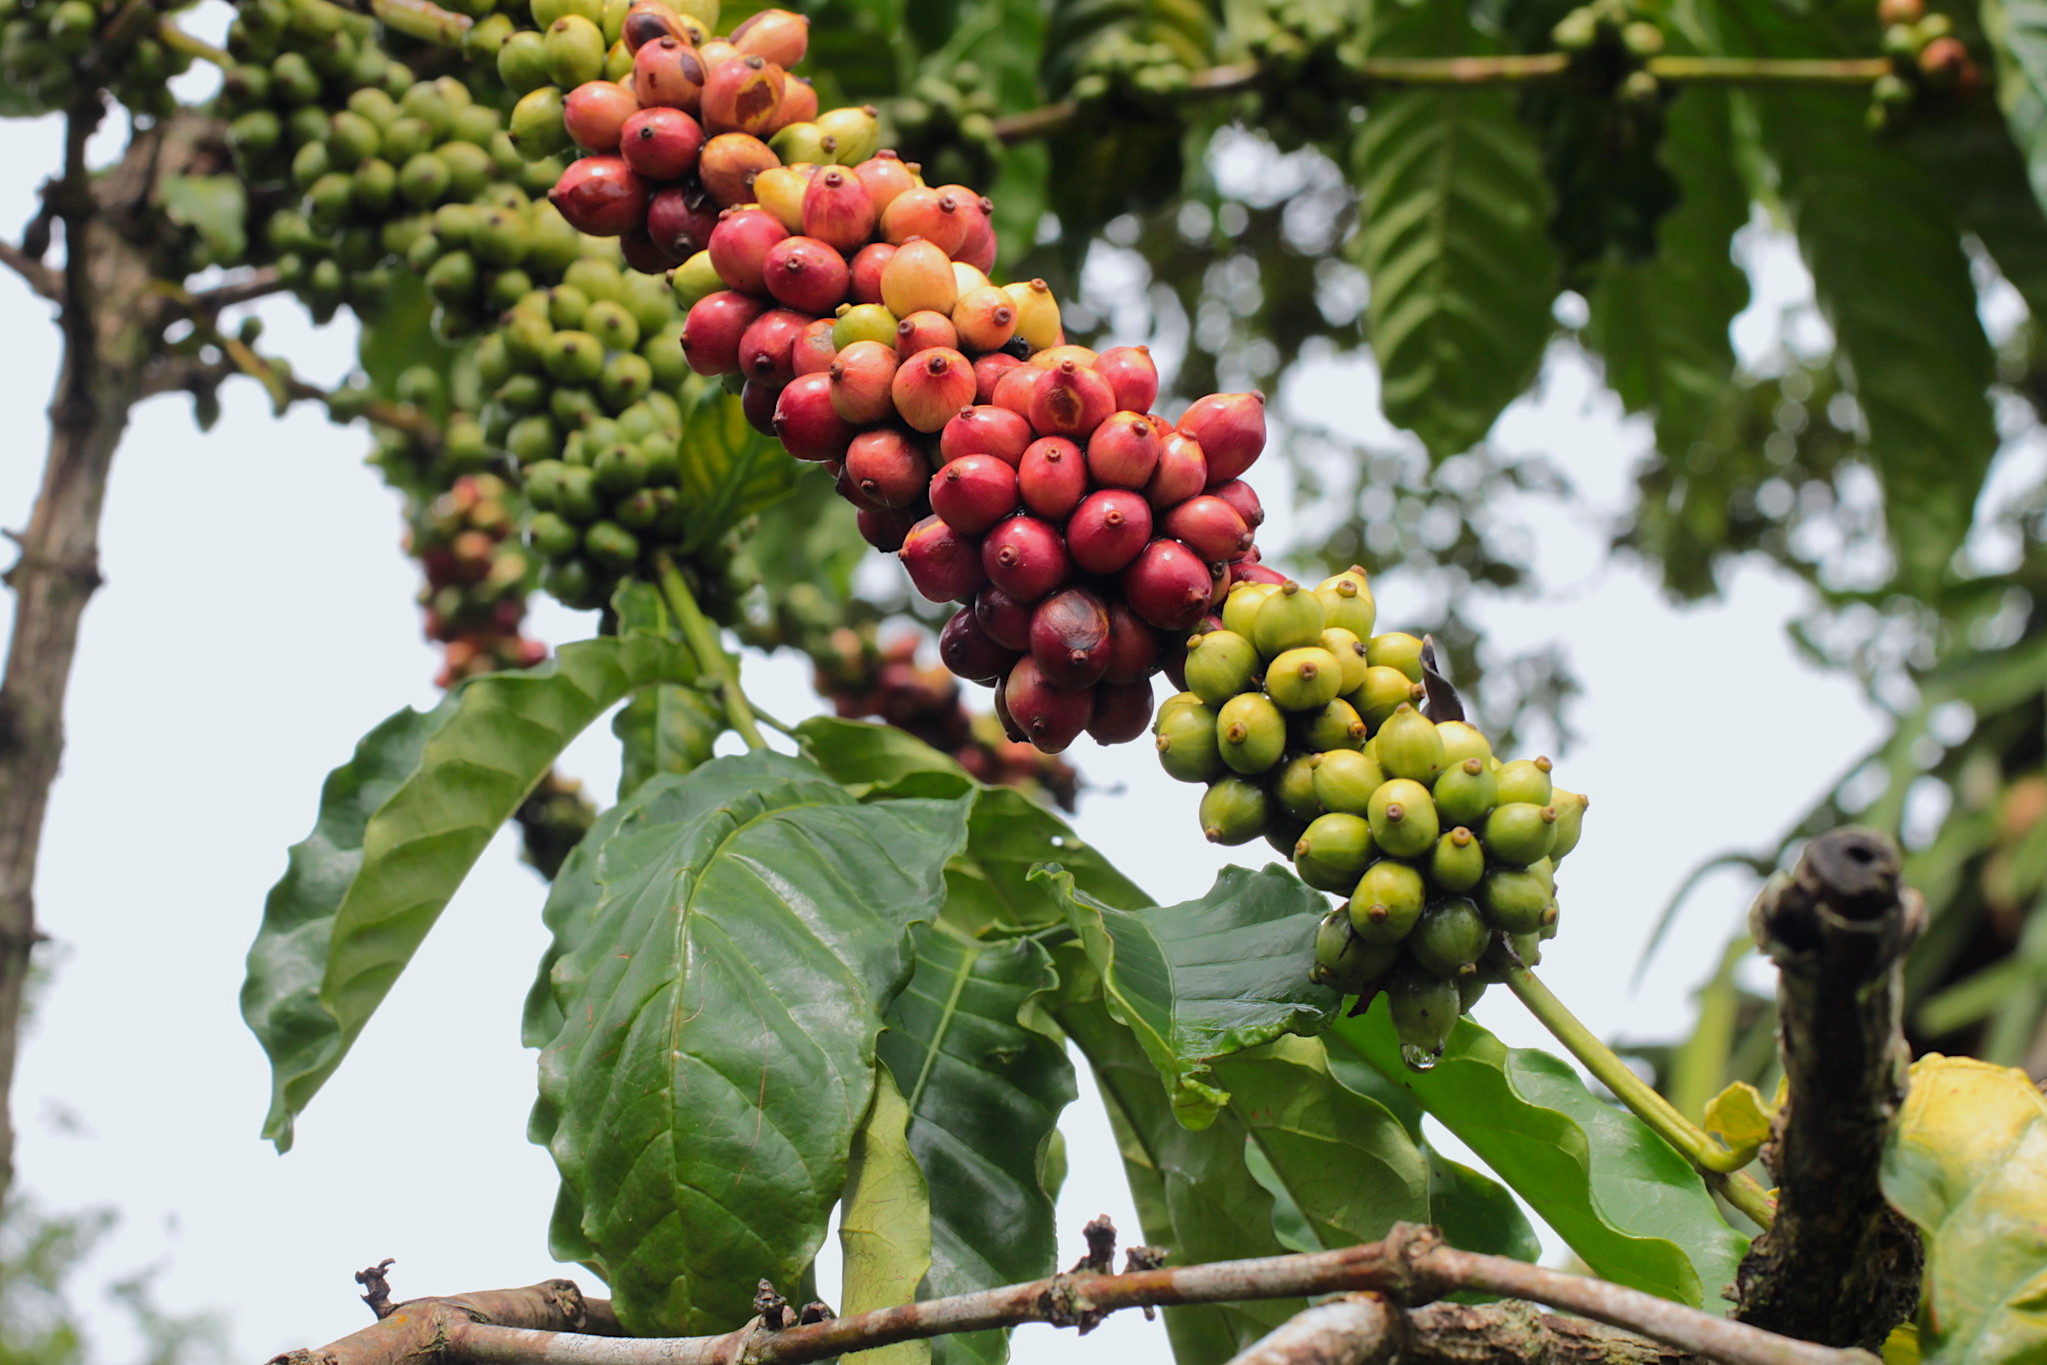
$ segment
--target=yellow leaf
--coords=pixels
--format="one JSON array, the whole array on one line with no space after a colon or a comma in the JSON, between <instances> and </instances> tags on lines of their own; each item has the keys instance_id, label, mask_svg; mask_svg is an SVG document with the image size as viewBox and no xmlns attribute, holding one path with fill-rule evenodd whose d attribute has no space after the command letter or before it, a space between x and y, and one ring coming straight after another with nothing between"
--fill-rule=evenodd
<instances>
[{"instance_id":1,"label":"yellow leaf","mask_svg":"<svg viewBox=\"0 0 2047 1365\"><path fill-rule=\"evenodd\" d=\"M1733 1150L1751 1154L1767 1140L1775 1108L1765 1102L1757 1089L1747 1082L1735 1082L1709 1101L1705 1109L1703 1126L1710 1132L1719 1134Z\"/></svg>"},{"instance_id":2,"label":"yellow leaf","mask_svg":"<svg viewBox=\"0 0 2047 1365\"><path fill-rule=\"evenodd\" d=\"M931 1232L927 1185L906 1137L910 1110L886 1066L877 1064L875 1095L866 1124L854 1137L841 1216L840 1238L844 1261L843 1315L911 1303L931 1263ZM932 1353L929 1340L913 1340L859 1353L861 1365L929 1365Z\"/></svg>"}]
</instances>

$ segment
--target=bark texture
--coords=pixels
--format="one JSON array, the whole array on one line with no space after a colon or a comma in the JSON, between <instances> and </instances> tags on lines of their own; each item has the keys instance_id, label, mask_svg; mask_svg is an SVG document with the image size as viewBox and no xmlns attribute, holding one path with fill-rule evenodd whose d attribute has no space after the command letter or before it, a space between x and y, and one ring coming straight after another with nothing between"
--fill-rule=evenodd
<instances>
[{"instance_id":1,"label":"bark texture","mask_svg":"<svg viewBox=\"0 0 2047 1365\"><path fill-rule=\"evenodd\" d=\"M1753 938L1779 967L1780 1047L1790 1096L1776 1117L1763 1156L1779 1183L1777 1221L1754 1244L1737 1277L1737 1318L1770 1331L1837 1346L1875 1347L1916 1308L1922 1263L1920 1235L1883 1200L1878 1177L1885 1142L1905 1092L1910 1055L1901 1030L1902 959L1924 925L1921 899L1902 884L1899 851L1882 835L1850 827L1812 839L1794 871L1769 883L1750 914Z\"/></svg>"}]
</instances>

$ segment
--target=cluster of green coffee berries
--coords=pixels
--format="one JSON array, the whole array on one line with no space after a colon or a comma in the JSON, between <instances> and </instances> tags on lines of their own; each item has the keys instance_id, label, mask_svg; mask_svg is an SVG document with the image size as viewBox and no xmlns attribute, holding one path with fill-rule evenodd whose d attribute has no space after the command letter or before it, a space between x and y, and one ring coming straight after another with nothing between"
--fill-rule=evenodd
<instances>
[{"instance_id":1,"label":"cluster of green coffee berries","mask_svg":"<svg viewBox=\"0 0 2047 1365\"><path fill-rule=\"evenodd\" d=\"M1376 607L1364 571L1353 567L1310 590L1293 583L1238 583L1224 601L1217 626L1189 638L1183 666L1186 690L1163 704L1154 730L1161 764L1175 779L1208 784L1199 811L1210 841L1238 845L1262 836L1290 857L1305 883L1349 899L1325 919L1317 943L1313 979L1364 1001L1385 992L1409 1062L1423 1066L1439 1055L1455 1020L1507 965L1533 963L1558 924L1554 867L1577 843L1587 800L1553 785L1547 758L1500 762L1483 732L1461 720L1434 721L1424 714L1424 641L1403 632L1374 634Z\"/></svg>"},{"instance_id":2,"label":"cluster of green coffee berries","mask_svg":"<svg viewBox=\"0 0 2047 1365\"><path fill-rule=\"evenodd\" d=\"M1661 101L1660 83L1646 67L1649 60L1661 54L1666 43L1661 29L1631 0L1593 0L1566 14L1552 29L1552 39L1560 51L1572 56L1574 67L1596 88L1612 90L1623 103L1648 107Z\"/></svg>"},{"instance_id":3,"label":"cluster of green coffee berries","mask_svg":"<svg viewBox=\"0 0 2047 1365\"><path fill-rule=\"evenodd\" d=\"M189 67L190 58L165 46L154 31L156 8L149 7L114 24L120 6L95 4L92 0L0 0L0 117L39 115L66 107L79 93L82 68L89 59L111 78L111 87L125 106L149 117L169 115L175 103L166 83Z\"/></svg>"}]
</instances>

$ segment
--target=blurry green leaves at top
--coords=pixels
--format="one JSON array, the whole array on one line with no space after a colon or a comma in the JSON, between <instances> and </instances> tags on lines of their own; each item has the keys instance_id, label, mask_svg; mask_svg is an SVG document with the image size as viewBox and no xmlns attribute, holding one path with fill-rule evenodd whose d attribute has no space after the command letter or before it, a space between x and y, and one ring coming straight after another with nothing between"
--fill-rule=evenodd
<instances>
[{"instance_id":1,"label":"blurry green leaves at top","mask_svg":"<svg viewBox=\"0 0 2047 1365\"><path fill-rule=\"evenodd\" d=\"M1980 13L1986 36L1991 40L1996 66L1997 97L2013 136L2025 156L2034 192L2043 206L2047 206L2047 4L2041 0L1981 0Z\"/></svg>"},{"instance_id":2,"label":"blurry green leaves at top","mask_svg":"<svg viewBox=\"0 0 2047 1365\"><path fill-rule=\"evenodd\" d=\"M579 941L550 973L559 1030L541 1053L539 1127L564 1181L553 1236L557 1253L593 1264L606 1278L622 1320L642 1335L722 1330L748 1318L757 1279L795 1286L818 1249L874 1092L877 1033L913 968L910 929L937 916L944 899L943 867L966 842L966 799L861 802L805 761L764 753L714 761L687 775L653 778L621 806L650 816L618 827L590 864L599 890Z\"/></svg>"},{"instance_id":3,"label":"blurry green leaves at top","mask_svg":"<svg viewBox=\"0 0 2047 1365\"><path fill-rule=\"evenodd\" d=\"M617 701L642 686L694 681L697 667L685 645L635 633L567 645L550 661L534 669L483 674L458 686L430 713L400 710L363 738L351 760L328 775L313 832L289 851L287 871L270 893L249 955L242 1013L271 1059L273 1094L263 1133L283 1151L291 1146L293 1121L340 1063L484 849L574 737Z\"/></svg>"},{"instance_id":4,"label":"blurry green leaves at top","mask_svg":"<svg viewBox=\"0 0 2047 1365\"><path fill-rule=\"evenodd\" d=\"M1919 1326L1921 1357L1931 1365L2021 1365L2047 1356L2047 1198L2047 1102L2024 1071L1930 1053L1912 1067L1910 1087L1886 1152L1882 1175L1884 1193L1926 1236L1926 1260Z\"/></svg>"},{"instance_id":5,"label":"blurry green leaves at top","mask_svg":"<svg viewBox=\"0 0 2047 1365\"><path fill-rule=\"evenodd\" d=\"M1534 376L1552 329L1549 314L1558 276L1557 252L1549 231L1551 197L1533 136L1505 92L1412 88L1380 92L1352 144L1350 158L1364 218L1352 252L1371 280L1368 329L1381 374L1382 406L1391 421L1414 432L1438 459L1471 447ZM1443 55L1484 52L1490 47L1456 4L1384 5L1372 45L1375 55Z\"/></svg>"}]
</instances>

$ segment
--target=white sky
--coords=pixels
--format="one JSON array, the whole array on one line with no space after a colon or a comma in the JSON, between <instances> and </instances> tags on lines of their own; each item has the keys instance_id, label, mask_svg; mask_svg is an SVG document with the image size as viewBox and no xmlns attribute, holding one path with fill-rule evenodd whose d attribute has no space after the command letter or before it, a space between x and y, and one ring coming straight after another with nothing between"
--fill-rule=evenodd
<instances>
[{"instance_id":1,"label":"white sky","mask_svg":"<svg viewBox=\"0 0 2047 1365\"><path fill-rule=\"evenodd\" d=\"M397 501L361 463L368 441L304 409L274 420L253 383L233 385L216 431L200 437L181 398L143 407L117 459L104 527L105 588L90 606L68 704L69 745L49 815L36 891L57 972L16 1079L20 1183L48 1210L115 1205L124 1222L88 1270L92 1287L156 1263L167 1303L228 1309L239 1359L327 1341L366 1323L350 1274L388 1255L400 1296L522 1284L561 1272L544 1247L555 1178L546 1154L523 1139L534 1061L518 1044L519 1007L541 949L541 885L500 836L342 1068L299 1122L297 1149L280 1159L257 1136L268 1093L264 1058L236 1011L243 957L286 848L309 829L322 779L368 728L400 705L431 706L435 658L419 637L413 567L399 554ZM1800 602L1797 587L1759 569L1734 573L1723 604L1675 612L1636 571L1604 563L1602 521L1569 522L1536 507L1543 571L1561 591L1550 604L1484 602L1479 612L1503 651L1561 639L1588 691L1574 713L1584 741L1560 764L1563 780L1595 800L1565 885L1567 928L1546 959L1545 979L1600 1033L1677 1034L1752 889L1732 874L1704 886L1638 993L1625 985L1654 916L1685 871L1725 847L1764 847L1877 733L1853 686L1799 663L1781 629ZM1084 739L1073 753L1092 784L1078 826L1163 903L1200 894L1228 854L1199 840L1193 789L1165 780L1143 743L1105 752ZM1578 359L1558 354L1537 393L1503 417L1496 439L1556 457L1601 514L1624 505L1630 466L1649 441ZM34 496L57 339L43 308L9 275L0 278L7 364L0 366L0 409L14 413L19 436L0 464L0 526L23 526ZM1072 1173L1061 1201L1062 1261L1078 1256L1080 1223L1101 1210L1136 1229L1099 1105L1089 1092L1068 1120ZM1364 436L1386 437L1369 366L1304 365L1288 386L1299 411ZM1016 1359L1169 1360L1160 1329L1126 1313L1077 1346L1047 1327L1020 1332ZM0 226L23 223L58 142L49 123L8 123L0 137ZM1747 352L1765 350L1807 288L1788 250L1762 241L1754 254L1763 296L1736 330ZM264 344L323 381L344 372L353 343L344 326L314 333L293 304L274 303ZM745 683L768 710L790 720L817 710L801 665L749 658ZM617 763L603 723L562 764L607 799ZM1511 998L1497 992L1478 1018L1517 1046L1545 1041ZM1269 510L1265 544L1285 543L1288 499L1277 461L1256 471ZM593 619L537 604L533 629L552 644L588 635ZM1418 630L1391 575L1378 587L1382 621ZM132 1354L108 1314L101 1359Z\"/></svg>"}]
</instances>

